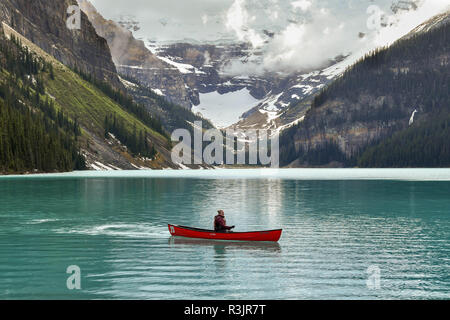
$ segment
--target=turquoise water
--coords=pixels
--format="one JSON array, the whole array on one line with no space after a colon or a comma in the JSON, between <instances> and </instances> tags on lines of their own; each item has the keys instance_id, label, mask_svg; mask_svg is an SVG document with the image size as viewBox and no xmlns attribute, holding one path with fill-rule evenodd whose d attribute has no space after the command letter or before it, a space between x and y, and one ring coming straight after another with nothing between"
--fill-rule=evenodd
<instances>
[{"instance_id":1,"label":"turquoise water","mask_svg":"<svg viewBox=\"0 0 450 320\"><path fill-rule=\"evenodd\" d=\"M386 171L323 171L318 175L307 170L276 171L266 175L253 171L218 171L213 174L174 171L169 173L160 172L84 173L0 178L0 299L450 299L450 181L420 181L430 177L430 171L403 171L403 180L390 180ZM205 241L171 237L167 229L167 222L209 229L218 208L224 209L229 224L236 225L236 231L283 228L283 234L278 244ZM81 289L68 290L66 267L77 264L81 271ZM379 269L379 282L367 282L374 279L367 270ZM448 180L449 171L431 171L440 178Z\"/></svg>"}]
</instances>

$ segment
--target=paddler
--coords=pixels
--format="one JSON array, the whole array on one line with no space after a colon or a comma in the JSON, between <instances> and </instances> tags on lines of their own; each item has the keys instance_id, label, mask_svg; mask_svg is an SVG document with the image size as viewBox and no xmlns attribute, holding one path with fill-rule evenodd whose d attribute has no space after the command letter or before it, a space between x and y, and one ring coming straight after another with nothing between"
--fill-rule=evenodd
<instances>
[{"instance_id":1,"label":"paddler","mask_svg":"<svg viewBox=\"0 0 450 320\"><path fill-rule=\"evenodd\" d=\"M218 210L218 215L215 216L214 221L214 230L218 232L228 231L236 227L234 226L227 226L225 217L224 212L223 210Z\"/></svg>"}]
</instances>

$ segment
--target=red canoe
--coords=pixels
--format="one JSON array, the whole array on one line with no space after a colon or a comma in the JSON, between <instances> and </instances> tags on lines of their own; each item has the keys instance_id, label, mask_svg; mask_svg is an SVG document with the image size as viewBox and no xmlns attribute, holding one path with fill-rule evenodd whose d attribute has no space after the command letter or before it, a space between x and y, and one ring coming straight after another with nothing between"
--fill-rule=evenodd
<instances>
[{"instance_id":1,"label":"red canoe","mask_svg":"<svg viewBox=\"0 0 450 320\"><path fill-rule=\"evenodd\" d=\"M170 232L172 236L178 236L192 238L208 239L223 240L246 241L272 241L277 242L281 236L282 229L262 231L240 232L217 232L212 230L208 230L188 227L184 226L173 225L169 224L168 227Z\"/></svg>"}]
</instances>

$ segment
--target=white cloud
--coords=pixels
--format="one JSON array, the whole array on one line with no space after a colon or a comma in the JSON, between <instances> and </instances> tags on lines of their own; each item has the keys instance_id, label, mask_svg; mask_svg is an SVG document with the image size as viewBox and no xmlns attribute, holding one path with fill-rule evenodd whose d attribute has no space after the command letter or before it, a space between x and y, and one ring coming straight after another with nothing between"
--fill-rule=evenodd
<instances>
[{"instance_id":1,"label":"white cloud","mask_svg":"<svg viewBox=\"0 0 450 320\"><path fill-rule=\"evenodd\" d=\"M450 9L450 1L446 0L425 0L417 10L409 11L402 11L395 15L386 18L386 20L394 22L396 23L394 25L379 29L377 33L374 35L373 44L375 46L382 46L389 45L397 39L405 35L410 31L425 21L440 13Z\"/></svg>"},{"instance_id":2,"label":"white cloud","mask_svg":"<svg viewBox=\"0 0 450 320\"><path fill-rule=\"evenodd\" d=\"M312 3L310 1L306 0L298 0L291 3L291 4L294 9L298 9L299 7L302 11L306 11L311 7Z\"/></svg>"},{"instance_id":3,"label":"white cloud","mask_svg":"<svg viewBox=\"0 0 450 320\"><path fill-rule=\"evenodd\" d=\"M209 19L207 14L204 14L201 19L202 19L203 26L204 24L205 26L208 22L208 18Z\"/></svg>"},{"instance_id":4,"label":"white cloud","mask_svg":"<svg viewBox=\"0 0 450 320\"><path fill-rule=\"evenodd\" d=\"M257 74L267 71L289 72L302 70L306 71L324 66L332 59L342 55L347 55L353 52L367 52L381 46L390 44L394 41L407 33L419 24L439 13L449 9L449 0L422 0L418 9L410 11L400 11L395 14L390 10L390 1L384 3L383 7L379 1L381 9L386 12L390 12L392 16L386 20L395 21L394 25L375 30L368 30L366 21L370 16L366 13L368 5L355 2L348 1L346 10L340 7L345 7L344 3L338 8L331 6L325 7L326 3L332 1L317 1L313 3L306 0L299 0L290 4L295 7L308 12L307 20L302 23L291 22L275 35L262 49L263 53L261 59L255 61L253 66L248 61L240 66L238 61L232 65L232 70L238 72L243 70ZM360 33L366 35L361 38Z\"/></svg>"},{"instance_id":5,"label":"white cloud","mask_svg":"<svg viewBox=\"0 0 450 320\"><path fill-rule=\"evenodd\" d=\"M182 41L186 39L193 39L199 41L245 41L251 43L254 54L244 63L237 61L232 62L225 71L235 73L259 74L266 71L281 71L286 72L316 68L339 55L357 51L367 50L390 43L430 17L443 11L449 4L449 0L417 0L422 4L417 11L399 12L395 16L396 25L376 30L368 30L367 25L368 16L367 11L368 5L378 5L383 11L392 15L391 4L397 0L251 0L191 0L184 2L177 0L91 0L105 17L117 19L121 15L133 15L140 24L141 29L134 34L139 38L160 41Z\"/></svg>"},{"instance_id":6,"label":"white cloud","mask_svg":"<svg viewBox=\"0 0 450 320\"><path fill-rule=\"evenodd\" d=\"M248 27L250 22L257 20L255 16L250 17L247 10L244 6L245 0L235 0L226 15L226 21L225 25L228 30L234 31L239 41L243 41L250 42L252 46L256 48L261 46L264 42L263 38L253 29Z\"/></svg>"}]
</instances>

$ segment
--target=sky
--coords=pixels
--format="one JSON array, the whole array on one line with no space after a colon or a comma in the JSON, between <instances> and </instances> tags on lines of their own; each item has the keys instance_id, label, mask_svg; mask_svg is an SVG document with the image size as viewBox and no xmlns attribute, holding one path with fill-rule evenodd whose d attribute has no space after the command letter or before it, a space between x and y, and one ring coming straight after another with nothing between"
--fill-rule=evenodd
<instances>
[{"instance_id":1,"label":"sky","mask_svg":"<svg viewBox=\"0 0 450 320\"><path fill-rule=\"evenodd\" d=\"M352 24L364 25L367 7L374 3L385 9L389 9L392 0L236 0L97 0L90 0L94 5L105 17L116 20L122 16L130 16L136 18L143 30L139 34L159 41L187 39L194 39L204 41L212 41L223 38L234 38L251 41L254 45L258 45L265 37L263 30L274 32L280 32L292 24L318 23L323 24L322 17L329 19L325 24L330 25L336 20L342 21L346 20Z\"/></svg>"},{"instance_id":2,"label":"sky","mask_svg":"<svg viewBox=\"0 0 450 320\"><path fill-rule=\"evenodd\" d=\"M287 72L294 69L313 69L340 55L345 55L363 49L367 50L390 43L416 26L434 15L450 8L450 0L413 0L419 6L418 10L393 12L391 8L392 3L397 3L397 0L172 0L90 0L105 18L116 20L131 18L139 23L140 29L133 34L144 41L169 42L186 40L203 42L232 41L245 41L250 43L255 54L244 65L240 60L228 66L230 73L258 74L267 71ZM391 26L381 28L381 21L388 22Z\"/></svg>"}]
</instances>

